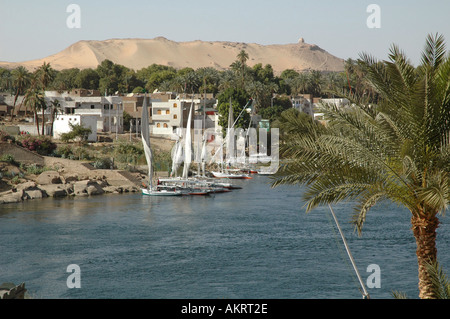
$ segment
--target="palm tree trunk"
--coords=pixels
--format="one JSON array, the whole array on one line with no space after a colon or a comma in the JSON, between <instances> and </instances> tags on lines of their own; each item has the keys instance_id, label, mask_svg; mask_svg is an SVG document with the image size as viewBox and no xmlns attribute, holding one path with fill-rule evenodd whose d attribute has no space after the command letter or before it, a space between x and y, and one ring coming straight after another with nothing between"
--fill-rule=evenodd
<instances>
[{"instance_id":1,"label":"palm tree trunk","mask_svg":"<svg viewBox=\"0 0 450 319\"><path fill-rule=\"evenodd\" d=\"M13 121L13 117L14 115L16 102L20 91L19 92L19 88L15 96L13 104L13 107L11 111L11 118L10 120L12 124Z\"/></svg>"},{"instance_id":2,"label":"palm tree trunk","mask_svg":"<svg viewBox=\"0 0 450 319\"><path fill-rule=\"evenodd\" d=\"M39 128L39 120L37 112L36 106L34 106L34 116L36 127L37 127L37 131L38 135L40 135Z\"/></svg>"},{"instance_id":3,"label":"palm tree trunk","mask_svg":"<svg viewBox=\"0 0 450 319\"><path fill-rule=\"evenodd\" d=\"M435 299L436 296L431 279L426 267L427 263L433 262L437 262L436 235L436 230L440 222L434 213L430 216L413 215L411 219L412 230L416 240L417 248L416 252L418 261L419 291L419 297L422 299Z\"/></svg>"},{"instance_id":4,"label":"palm tree trunk","mask_svg":"<svg viewBox=\"0 0 450 319\"><path fill-rule=\"evenodd\" d=\"M45 110L43 105L42 108L42 133L43 137L45 134L45 130L44 132L45 126Z\"/></svg>"},{"instance_id":5,"label":"palm tree trunk","mask_svg":"<svg viewBox=\"0 0 450 319\"><path fill-rule=\"evenodd\" d=\"M51 124L51 130L50 134L53 138L53 131L54 123L57 113L57 109L55 108L52 109Z\"/></svg>"}]
</instances>

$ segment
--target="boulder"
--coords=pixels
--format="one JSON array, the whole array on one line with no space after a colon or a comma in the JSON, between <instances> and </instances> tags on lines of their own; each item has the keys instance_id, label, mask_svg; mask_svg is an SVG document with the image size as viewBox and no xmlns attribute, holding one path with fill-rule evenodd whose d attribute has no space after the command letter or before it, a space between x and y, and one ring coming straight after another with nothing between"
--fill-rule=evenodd
<instances>
[{"instance_id":1,"label":"boulder","mask_svg":"<svg viewBox=\"0 0 450 319\"><path fill-rule=\"evenodd\" d=\"M135 192L139 191L139 188L135 186L124 186L123 189L123 191L127 193L128 192Z\"/></svg>"},{"instance_id":2,"label":"boulder","mask_svg":"<svg viewBox=\"0 0 450 319\"><path fill-rule=\"evenodd\" d=\"M72 175L68 175L64 177L65 183L70 183L77 182L79 180L78 175L70 174Z\"/></svg>"},{"instance_id":3,"label":"boulder","mask_svg":"<svg viewBox=\"0 0 450 319\"><path fill-rule=\"evenodd\" d=\"M27 182L22 183L15 186L15 189L18 191L28 190L32 190L37 189L37 186L35 182L31 181L27 181Z\"/></svg>"},{"instance_id":4,"label":"boulder","mask_svg":"<svg viewBox=\"0 0 450 319\"><path fill-rule=\"evenodd\" d=\"M87 188L89 180L84 180L80 181L77 181L73 183L73 191L74 195L79 196L86 195L87 197Z\"/></svg>"},{"instance_id":5,"label":"boulder","mask_svg":"<svg viewBox=\"0 0 450 319\"><path fill-rule=\"evenodd\" d=\"M91 180L81 180L83 181L78 181L74 183L73 184L73 192L75 196L79 196L96 195L103 194L104 192L100 185L96 182Z\"/></svg>"},{"instance_id":6,"label":"boulder","mask_svg":"<svg viewBox=\"0 0 450 319\"><path fill-rule=\"evenodd\" d=\"M23 198L26 199L41 199L48 196L47 195L47 194L40 189L36 189L32 190L24 190L23 193Z\"/></svg>"},{"instance_id":7,"label":"boulder","mask_svg":"<svg viewBox=\"0 0 450 319\"><path fill-rule=\"evenodd\" d=\"M22 190L14 192L12 191L10 191L4 192L0 194L0 203L17 203L22 201L23 193L24 193L23 190Z\"/></svg>"},{"instance_id":8,"label":"boulder","mask_svg":"<svg viewBox=\"0 0 450 319\"><path fill-rule=\"evenodd\" d=\"M40 188L41 190L45 192L47 196L52 197L62 197L67 196L69 192L68 191L67 187L64 185L54 184L56 185L42 185Z\"/></svg>"},{"instance_id":9,"label":"boulder","mask_svg":"<svg viewBox=\"0 0 450 319\"><path fill-rule=\"evenodd\" d=\"M123 192L123 188L118 186L105 186L107 187L103 187L104 192L109 193L113 193L118 194Z\"/></svg>"},{"instance_id":10,"label":"boulder","mask_svg":"<svg viewBox=\"0 0 450 319\"><path fill-rule=\"evenodd\" d=\"M87 191L88 195L99 195L104 193L104 191L99 184L95 182L96 183L89 184L87 188Z\"/></svg>"},{"instance_id":11,"label":"boulder","mask_svg":"<svg viewBox=\"0 0 450 319\"><path fill-rule=\"evenodd\" d=\"M57 184L61 184L62 183L61 178L58 172L54 171L46 171L42 173L37 177L36 182L41 185Z\"/></svg>"}]
</instances>

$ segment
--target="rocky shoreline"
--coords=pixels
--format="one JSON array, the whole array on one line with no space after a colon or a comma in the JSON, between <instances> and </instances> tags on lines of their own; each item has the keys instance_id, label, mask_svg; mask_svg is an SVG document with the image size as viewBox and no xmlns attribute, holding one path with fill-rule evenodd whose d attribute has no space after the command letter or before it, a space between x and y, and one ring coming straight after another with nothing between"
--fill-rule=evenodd
<instances>
[{"instance_id":1,"label":"rocky shoreline","mask_svg":"<svg viewBox=\"0 0 450 319\"><path fill-rule=\"evenodd\" d=\"M122 181L122 185L118 185L117 180L113 183L109 183L106 176L96 176L92 178L85 176L79 176L75 175L65 176L56 171L46 171L37 176L36 180L31 180L15 185L12 189L0 193L0 204L12 203L16 203L28 200L51 197L55 198L59 197L74 196L90 196L99 195L107 193L118 193L136 192L140 189L130 181Z\"/></svg>"}]
</instances>

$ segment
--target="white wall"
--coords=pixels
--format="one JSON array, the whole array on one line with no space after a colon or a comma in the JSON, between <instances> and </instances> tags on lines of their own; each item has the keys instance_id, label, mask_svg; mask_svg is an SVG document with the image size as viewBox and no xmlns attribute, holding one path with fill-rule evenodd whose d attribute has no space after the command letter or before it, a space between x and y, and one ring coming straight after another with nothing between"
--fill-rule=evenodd
<instances>
[{"instance_id":1,"label":"white wall","mask_svg":"<svg viewBox=\"0 0 450 319\"><path fill-rule=\"evenodd\" d=\"M53 131L53 137L59 139L61 134L70 132L71 129L69 123L76 124L80 124L86 128L90 128L92 132L88 137L88 141L94 142L97 141L97 116L75 115L58 115L54 122Z\"/></svg>"}]
</instances>

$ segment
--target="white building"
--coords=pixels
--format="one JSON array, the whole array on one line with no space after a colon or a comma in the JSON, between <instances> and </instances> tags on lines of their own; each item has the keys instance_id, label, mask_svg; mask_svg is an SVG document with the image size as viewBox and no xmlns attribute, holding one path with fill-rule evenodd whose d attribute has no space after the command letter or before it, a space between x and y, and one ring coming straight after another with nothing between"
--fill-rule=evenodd
<instances>
[{"instance_id":1,"label":"white building","mask_svg":"<svg viewBox=\"0 0 450 319\"><path fill-rule=\"evenodd\" d=\"M94 90L75 89L69 92L47 91L45 93L45 98L48 106L50 106L52 101L58 100L60 105L60 113L71 115L82 115L97 116L95 131L121 133L123 132L123 113L122 96L101 96L99 92ZM50 112L49 108L46 112Z\"/></svg>"},{"instance_id":2,"label":"white building","mask_svg":"<svg viewBox=\"0 0 450 319\"><path fill-rule=\"evenodd\" d=\"M321 99L320 102L324 104L333 104L340 108L343 107L349 106L350 105L350 101L348 99L344 98L328 98L324 99Z\"/></svg>"},{"instance_id":3,"label":"white building","mask_svg":"<svg viewBox=\"0 0 450 319\"><path fill-rule=\"evenodd\" d=\"M302 94L304 95L295 96L291 97L292 106L299 111L302 112L309 114L310 116L314 116L313 105L313 99L311 94Z\"/></svg>"},{"instance_id":4,"label":"white building","mask_svg":"<svg viewBox=\"0 0 450 319\"><path fill-rule=\"evenodd\" d=\"M186 94L176 95L175 93L169 92L162 93L159 92L151 94L151 104L152 124L150 124L150 130L152 134L170 136L175 132L177 128L186 128L189 112L192 104L193 106L192 128L194 125L194 120L201 120L205 119L206 124L206 128L215 127L216 123L216 116L214 111L212 111L217 100L212 97L212 94L207 94L205 99L202 94L194 94L194 96ZM207 115L203 116L203 106L206 106Z\"/></svg>"},{"instance_id":5,"label":"white building","mask_svg":"<svg viewBox=\"0 0 450 319\"><path fill-rule=\"evenodd\" d=\"M61 114L57 115L53 124L53 138L60 138L62 133L67 133L71 131L70 123L73 125L81 125L86 128L90 128L92 131L87 140L93 142L97 141L97 121L98 117L95 115L90 115L74 114L66 115Z\"/></svg>"}]
</instances>

